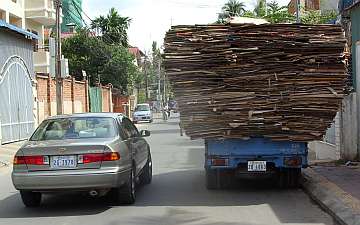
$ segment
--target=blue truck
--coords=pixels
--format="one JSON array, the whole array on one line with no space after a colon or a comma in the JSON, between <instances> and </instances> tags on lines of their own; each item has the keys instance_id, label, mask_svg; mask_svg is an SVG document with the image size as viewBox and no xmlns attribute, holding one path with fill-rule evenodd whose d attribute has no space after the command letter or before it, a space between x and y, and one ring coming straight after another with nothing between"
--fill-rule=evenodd
<instances>
[{"instance_id":1,"label":"blue truck","mask_svg":"<svg viewBox=\"0 0 360 225\"><path fill-rule=\"evenodd\" d=\"M308 151L306 142L284 141L274 141L268 138L251 138L246 140L238 139L205 139L205 159L206 185L208 189L216 189L224 187L229 177L234 178L275 178L280 187L287 188L297 187L299 183L299 179L301 174L301 168L307 167L308 163L307 159Z\"/></svg>"}]
</instances>

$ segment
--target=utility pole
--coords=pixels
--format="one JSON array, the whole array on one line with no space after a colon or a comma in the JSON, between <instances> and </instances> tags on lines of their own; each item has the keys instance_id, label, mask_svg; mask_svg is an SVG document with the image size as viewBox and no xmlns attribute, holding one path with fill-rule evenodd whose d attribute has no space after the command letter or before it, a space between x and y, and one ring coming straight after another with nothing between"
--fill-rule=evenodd
<instances>
[{"instance_id":1,"label":"utility pole","mask_svg":"<svg viewBox=\"0 0 360 225\"><path fill-rule=\"evenodd\" d=\"M298 23L302 22L300 20L300 0L295 0L296 4L296 22Z\"/></svg>"},{"instance_id":2,"label":"utility pole","mask_svg":"<svg viewBox=\"0 0 360 225\"><path fill-rule=\"evenodd\" d=\"M163 97L165 105L166 105L167 100L166 95L166 77L164 72L163 86L164 84L163 89Z\"/></svg>"},{"instance_id":3,"label":"utility pole","mask_svg":"<svg viewBox=\"0 0 360 225\"><path fill-rule=\"evenodd\" d=\"M162 110L162 106L161 91L161 60L159 57L158 64L158 99L160 103L160 107Z\"/></svg>"},{"instance_id":4,"label":"utility pole","mask_svg":"<svg viewBox=\"0 0 360 225\"><path fill-rule=\"evenodd\" d=\"M61 65L61 34L60 19L60 15L62 4L62 0L54 0L54 1L56 8L56 59L55 75L56 79L56 94L57 110L57 114L59 115L63 113L62 94L62 86Z\"/></svg>"},{"instance_id":5,"label":"utility pole","mask_svg":"<svg viewBox=\"0 0 360 225\"><path fill-rule=\"evenodd\" d=\"M146 82L145 85L146 85L145 90L146 88L146 100L150 99L149 98L148 92L149 92L148 88L149 84L148 86L148 81L147 66L147 56L145 53L144 68L145 82Z\"/></svg>"}]
</instances>

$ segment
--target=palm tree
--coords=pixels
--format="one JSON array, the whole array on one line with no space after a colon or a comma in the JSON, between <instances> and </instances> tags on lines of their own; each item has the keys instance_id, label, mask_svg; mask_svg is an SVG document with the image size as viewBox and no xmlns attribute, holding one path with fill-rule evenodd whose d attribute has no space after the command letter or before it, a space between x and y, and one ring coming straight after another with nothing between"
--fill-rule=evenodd
<instances>
[{"instance_id":1,"label":"palm tree","mask_svg":"<svg viewBox=\"0 0 360 225\"><path fill-rule=\"evenodd\" d=\"M271 2L267 4L268 10L268 14L273 14L279 11L280 10L281 10L285 7L280 7L277 1L274 0L272 1Z\"/></svg>"},{"instance_id":2,"label":"palm tree","mask_svg":"<svg viewBox=\"0 0 360 225\"><path fill-rule=\"evenodd\" d=\"M225 23L228 18L236 16L242 16L245 11L245 5L244 3L237 0L228 0L228 1L222 8L221 13L218 14L218 23Z\"/></svg>"},{"instance_id":3,"label":"palm tree","mask_svg":"<svg viewBox=\"0 0 360 225\"><path fill-rule=\"evenodd\" d=\"M228 17L241 16L245 11L245 5L244 3L237 0L229 0L222 8L222 13L228 16Z\"/></svg>"},{"instance_id":4,"label":"palm tree","mask_svg":"<svg viewBox=\"0 0 360 225\"><path fill-rule=\"evenodd\" d=\"M261 18L265 16L266 16L266 0L258 0L257 4L254 9L254 11L257 17Z\"/></svg>"},{"instance_id":5,"label":"palm tree","mask_svg":"<svg viewBox=\"0 0 360 225\"><path fill-rule=\"evenodd\" d=\"M115 8L111 8L107 16L106 17L102 16L98 17L94 20L93 20L91 25L93 29L99 29L102 35L103 40L107 43L110 44L118 44L122 45L125 47L129 46L128 45L128 38L127 31L129 27L131 20L131 19L127 17L123 17L119 15Z\"/></svg>"}]
</instances>

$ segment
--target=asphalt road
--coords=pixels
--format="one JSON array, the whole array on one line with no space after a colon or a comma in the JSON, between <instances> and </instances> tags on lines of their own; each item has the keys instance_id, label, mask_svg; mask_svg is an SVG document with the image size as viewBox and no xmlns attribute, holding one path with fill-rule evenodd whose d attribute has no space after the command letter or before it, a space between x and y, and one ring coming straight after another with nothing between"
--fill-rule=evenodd
<instances>
[{"instance_id":1,"label":"asphalt road","mask_svg":"<svg viewBox=\"0 0 360 225\"><path fill-rule=\"evenodd\" d=\"M137 203L132 206L114 206L103 199L94 199L87 196L70 195L52 196L46 196L41 208L28 209L23 206L18 193L12 186L10 176L10 167L0 170L0 224L13 225L18 224L49 225L53 224L60 225L90 224L123 225L179 225L183 224L196 225L204 224L243 225L301 224L335 224L330 216L319 208L302 190L280 190L270 183L266 182L239 182L235 187L225 190L207 191L204 185L204 173L203 168L204 150L202 141L191 141L186 137L180 137L177 119L173 118L166 122L157 121L153 124L139 124L140 129L149 128L153 133L148 139L152 149L154 172L153 182L148 186L140 187L137 193Z\"/></svg>"}]
</instances>

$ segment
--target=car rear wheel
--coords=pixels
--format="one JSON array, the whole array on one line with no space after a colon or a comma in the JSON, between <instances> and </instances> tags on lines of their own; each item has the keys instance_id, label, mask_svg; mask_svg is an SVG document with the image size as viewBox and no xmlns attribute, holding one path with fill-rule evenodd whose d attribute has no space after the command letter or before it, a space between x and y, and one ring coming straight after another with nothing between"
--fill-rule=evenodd
<instances>
[{"instance_id":1,"label":"car rear wheel","mask_svg":"<svg viewBox=\"0 0 360 225\"><path fill-rule=\"evenodd\" d=\"M135 194L136 190L136 182L135 171L136 170L132 169L129 175L128 181L122 186L114 190L115 192L115 194L116 202L122 204L132 204L135 202L136 196Z\"/></svg>"},{"instance_id":2,"label":"car rear wheel","mask_svg":"<svg viewBox=\"0 0 360 225\"><path fill-rule=\"evenodd\" d=\"M141 175L140 176L140 182L143 184L150 184L152 180L152 163L151 154L149 153L148 159L146 164Z\"/></svg>"},{"instance_id":3,"label":"car rear wheel","mask_svg":"<svg viewBox=\"0 0 360 225\"><path fill-rule=\"evenodd\" d=\"M21 197L23 202L26 207L36 207L40 206L41 202L41 198L42 194L38 192L26 191L21 190L20 193Z\"/></svg>"}]
</instances>

